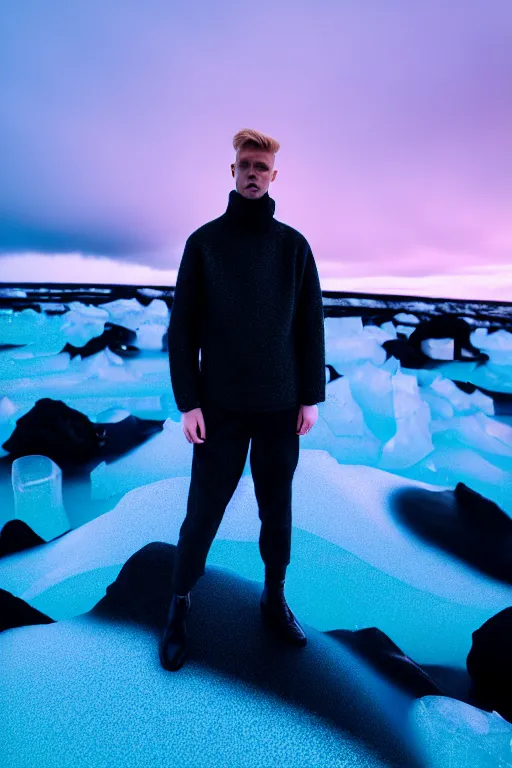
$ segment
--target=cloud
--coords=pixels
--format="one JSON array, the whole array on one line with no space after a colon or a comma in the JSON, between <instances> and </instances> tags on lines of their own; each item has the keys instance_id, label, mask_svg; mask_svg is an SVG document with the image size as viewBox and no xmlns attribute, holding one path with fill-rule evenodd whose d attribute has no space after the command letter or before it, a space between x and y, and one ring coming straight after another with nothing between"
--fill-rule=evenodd
<instances>
[{"instance_id":1,"label":"cloud","mask_svg":"<svg viewBox=\"0 0 512 768\"><path fill-rule=\"evenodd\" d=\"M15 252L38 251L44 253L65 253L73 251L99 256L105 254L129 259L133 255L140 256L141 251L151 252L159 246L160 238L151 238L149 233L135 231L128 225L121 227L111 222L104 226L93 222L91 226L61 226L56 223L52 227L43 223L38 225L22 219L17 221L0 218L0 254L11 254Z\"/></svg>"},{"instance_id":2,"label":"cloud","mask_svg":"<svg viewBox=\"0 0 512 768\"><path fill-rule=\"evenodd\" d=\"M154 269L168 269L168 254L196 228L224 212L231 187L232 136L241 126L252 125L276 136L282 145L276 159L279 180L269 189L277 204L275 217L303 231L319 260L340 261L342 274L425 277L468 265L505 264L511 259L512 153L512 4L507 0L401 0L346 2L260 4L258 17L225 0L212 5L197 6L115 0L110 3L72 4L59 0L36 4L23 0L4 0L0 28L0 84L3 112L0 128L0 254L29 251L95 254L134 264L143 256ZM252 57L248 29L253 40L278 40L268 58Z\"/></svg>"}]
</instances>

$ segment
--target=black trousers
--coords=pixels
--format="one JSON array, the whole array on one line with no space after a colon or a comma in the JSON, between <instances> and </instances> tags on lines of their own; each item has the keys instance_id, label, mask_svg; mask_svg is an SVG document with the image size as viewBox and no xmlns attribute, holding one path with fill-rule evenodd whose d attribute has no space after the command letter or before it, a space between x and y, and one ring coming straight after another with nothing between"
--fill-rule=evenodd
<instances>
[{"instance_id":1,"label":"black trousers","mask_svg":"<svg viewBox=\"0 0 512 768\"><path fill-rule=\"evenodd\" d=\"M260 553L265 566L265 576L272 579L285 579L286 568L290 561L292 516L292 482L299 456L299 436L296 431L300 405L281 411L251 413L247 411L236 411L209 403L201 406L206 428L206 441L193 445L193 456L186 516L180 529L172 581L172 592L183 595L190 591L204 573L207 556L227 506L236 489L244 469L250 444L250 463L261 526L259 540Z\"/></svg>"}]
</instances>

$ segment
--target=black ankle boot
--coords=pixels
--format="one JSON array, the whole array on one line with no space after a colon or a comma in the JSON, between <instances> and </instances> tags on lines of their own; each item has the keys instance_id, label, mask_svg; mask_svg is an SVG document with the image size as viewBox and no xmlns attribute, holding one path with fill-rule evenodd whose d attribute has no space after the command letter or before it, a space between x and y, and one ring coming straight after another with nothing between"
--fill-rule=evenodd
<instances>
[{"instance_id":1,"label":"black ankle boot","mask_svg":"<svg viewBox=\"0 0 512 768\"><path fill-rule=\"evenodd\" d=\"M284 579L279 581L265 580L264 589L260 599L260 604L263 616L272 628L276 630L281 637L291 644L303 647L307 644L307 638L304 631L291 610L288 605L284 595Z\"/></svg>"},{"instance_id":2,"label":"black ankle boot","mask_svg":"<svg viewBox=\"0 0 512 768\"><path fill-rule=\"evenodd\" d=\"M276 579L266 578L264 584L264 589L262 595L262 599L266 604L270 601L274 601L278 600L283 596L284 590L285 578L278 580Z\"/></svg>"},{"instance_id":3,"label":"black ankle boot","mask_svg":"<svg viewBox=\"0 0 512 768\"><path fill-rule=\"evenodd\" d=\"M166 626L162 635L159 646L159 652L160 662L163 668L170 671L177 671L183 664L188 652L188 644L185 620L190 610L191 602L190 591L183 598L173 593L170 604Z\"/></svg>"}]
</instances>

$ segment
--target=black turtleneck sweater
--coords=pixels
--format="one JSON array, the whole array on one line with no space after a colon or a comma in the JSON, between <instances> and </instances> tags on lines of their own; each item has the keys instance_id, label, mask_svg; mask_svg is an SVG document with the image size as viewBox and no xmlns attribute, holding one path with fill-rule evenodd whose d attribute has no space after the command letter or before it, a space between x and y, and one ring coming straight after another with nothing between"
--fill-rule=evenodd
<instances>
[{"instance_id":1,"label":"black turtleneck sweater","mask_svg":"<svg viewBox=\"0 0 512 768\"><path fill-rule=\"evenodd\" d=\"M270 411L325 401L325 346L322 296L319 278L313 254L305 237L292 227L274 219L275 202L266 192L261 198L247 199L235 189L229 193L229 203L224 214L198 228L188 237L178 272L168 331L168 344L171 382L178 410L185 412L210 402L229 408L256 411Z\"/></svg>"}]
</instances>

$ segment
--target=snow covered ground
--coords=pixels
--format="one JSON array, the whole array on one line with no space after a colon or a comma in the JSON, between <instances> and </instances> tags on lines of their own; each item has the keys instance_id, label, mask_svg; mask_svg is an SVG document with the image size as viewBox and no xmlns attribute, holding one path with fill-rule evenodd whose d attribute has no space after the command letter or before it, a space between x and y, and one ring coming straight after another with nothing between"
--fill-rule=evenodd
<instances>
[{"instance_id":1,"label":"snow covered ground","mask_svg":"<svg viewBox=\"0 0 512 768\"><path fill-rule=\"evenodd\" d=\"M175 545L186 508L192 448L183 436L170 385L167 354L161 347L169 317L166 302L156 295L143 307L136 298L99 303L41 303L45 311L3 309L0 315L0 445L10 437L18 420L43 396L60 400L100 424L120 422L128 416L163 420L163 429L112 462L103 461L92 468L87 488L76 485L75 506L67 505L59 467L34 481L30 461L19 460L13 488L7 450L3 452L1 525L17 517L47 543L0 558L0 588L52 618L57 623L10 628L0 636L3 674L3 746L8 766L28 766L37 752L39 765L163 764L212 765L377 765L480 766L512 765L512 723L448 695L413 698L328 633L376 626L418 664L464 669L473 631L512 602L511 580L502 578L512 555L483 525L478 552L461 546L470 525L455 502L454 487L462 482L512 515L512 308L465 303L458 308L467 322L469 343L481 353L456 353L461 337L427 337L413 349L420 367L409 367L403 345L434 316L453 315L455 302L343 299L338 302L339 317L330 315L334 300L325 299L327 388L316 425L301 441L301 452L294 480L292 558L286 579L286 597L309 637L304 656L286 656L261 640L257 618L263 570L258 548L259 522L249 463L229 505L209 555L206 573L194 591L189 631L198 643L185 667L173 676L160 669L156 649L167 597L161 593L158 620L144 620L144 605L154 601L164 579L151 544ZM128 623L114 614L107 595L116 589L128 598L122 571L138 558L146 558L147 582ZM83 356L63 351L66 344L79 348L99 340L110 321L134 332L129 345L106 346ZM280 686L273 687L277 668L281 669ZM106 599L110 613L97 613ZM329 689L328 705L320 696Z\"/></svg>"}]
</instances>

